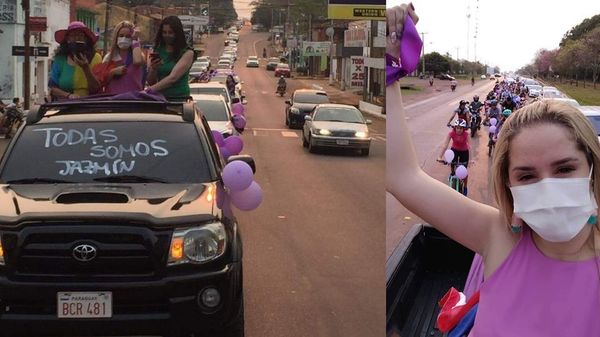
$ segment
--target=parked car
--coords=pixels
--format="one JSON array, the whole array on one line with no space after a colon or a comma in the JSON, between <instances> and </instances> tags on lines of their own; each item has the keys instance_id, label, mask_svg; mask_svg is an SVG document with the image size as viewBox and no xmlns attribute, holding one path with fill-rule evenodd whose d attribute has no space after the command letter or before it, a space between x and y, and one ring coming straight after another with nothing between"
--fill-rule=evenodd
<instances>
[{"instance_id":1,"label":"parked car","mask_svg":"<svg viewBox=\"0 0 600 337\"><path fill-rule=\"evenodd\" d=\"M290 100L286 100L285 123L289 128L297 127L301 128L304 124L305 121L304 116L309 115L317 104L330 103L329 98L326 92L321 90L307 89L297 89L293 94Z\"/></svg>"},{"instance_id":2,"label":"parked car","mask_svg":"<svg viewBox=\"0 0 600 337\"><path fill-rule=\"evenodd\" d=\"M542 89L541 95L545 98L552 98L559 97L563 97L562 93L555 87L549 86L543 86Z\"/></svg>"},{"instance_id":3,"label":"parked car","mask_svg":"<svg viewBox=\"0 0 600 337\"><path fill-rule=\"evenodd\" d=\"M225 85L218 82L209 82L207 83L192 83L188 86L190 86L190 95L208 94L211 95L219 95L223 97L227 104L231 105L239 102L239 100L235 101L231 96Z\"/></svg>"},{"instance_id":4,"label":"parked car","mask_svg":"<svg viewBox=\"0 0 600 337\"><path fill-rule=\"evenodd\" d=\"M258 68L259 66L259 60L257 56L249 56L247 59L246 63L246 67L254 67Z\"/></svg>"},{"instance_id":5,"label":"parked car","mask_svg":"<svg viewBox=\"0 0 600 337\"><path fill-rule=\"evenodd\" d=\"M302 143L304 147L308 147L309 152L313 153L318 148L324 147L329 148L343 148L356 149L360 151L362 155L368 156L370 147L371 139L367 125L372 123L370 120L365 120L360 110L351 105L335 104L318 104L310 115L306 115L302 135Z\"/></svg>"},{"instance_id":6,"label":"parked car","mask_svg":"<svg viewBox=\"0 0 600 337\"><path fill-rule=\"evenodd\" d=\"M217 65L217 69L233 69L233 63L230 59L226 58L224 58L219 60Z\"/></svg>"},{"instance_id":7,"label":"parked car","mask_svg":"<svg viewBox=\"0 0 600 337\"><path fill-rule=\"evenodd\" d=\"M283 75L284 76L288 78L291 76L290 67L289 69L289 64L283 63L279 63L275 69L274 76L278 77Z\"/></svg>"},{"instance_id":8,"label":"parked car","mask_svg":"<svg viewBox=\"0 0 600 337\"><path fill-rule=\"evenodd\" d=\"M450 74L441 74L437 77L441 80L455 80L455 78L454 77L449 75Z\"/></svg>"},{"instance_id":9,"label":"parked car","mask_svg":"<svg viewBox=\"0 0 600 337\"><path fill-rule=\"evenodd\" d=\"M241 237L235 216L221 207L215 196L223 189L221 178L224 162L211 136L208 123L192 102L134 101L57 101L32 108L26 121L9 144L0 164L0 244L0 297L2 301L2 334L16 336L139 335L187 336L196 334L244 336L244 314ZM255 167L252 157L238 156L227 161L243 160ZM33 166L31 153L36 153Z\"/></svg>"},{"instance_id":10,"label":"parked car","mask_svg":"<svg viewBox=\"0 0 600 337\"><path fill-rule=\"evenodd\" d=\"M234 127L231 120L232 116L231 106L227 103L223 97L219 95L202 94L191 96L197 108L207 120L211 130L217 130L226 138L233 135L239 135L239 134Z\"/></svg>"},{"instance_id":11,"label":"parked car","mask_svg":"<svg viewBox=\"0 0 600 337\"><path fill-rule=\"evenodd\" d=\"M270 70L274 71L279 63L281 63L279 58L277 57L272 57L268 59L266 66L266 70Z\"/></svg>"}]
</instances>

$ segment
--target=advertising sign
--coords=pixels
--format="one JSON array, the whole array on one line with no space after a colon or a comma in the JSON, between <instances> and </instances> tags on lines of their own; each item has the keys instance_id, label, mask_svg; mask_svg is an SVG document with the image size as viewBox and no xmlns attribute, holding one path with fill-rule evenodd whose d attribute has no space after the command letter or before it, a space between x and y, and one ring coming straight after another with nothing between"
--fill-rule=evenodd
<instances>
[{"instance_id":1,"label":"advertising sign","mask_svg":"<svg viewBox=\"0 0 600 337\"><path fill-rule=\"evenodd\" d=\"M386 0L328 0L328 19L362 20L385 20Z\"/></svg>"},{"instance_id":2,"label":"advertising sign","mask_svg":"<svg viewBox=\"0 0 600 337\"><path fill-rule=\"evenodd\" d=\"M353 88L362 88L364 83L364 78L365 74L364 69L364 56L351 56L351 81L350 86Z\"/></svg>"},{"instance_id":3,"label":"advertising sign","mask_svg":"<svg viewBox=\"0 0 600 337\"><path fill-rule=\"evenodd\" d=\"M344 47L367 47L368 45L367 40L368 42L368 29L351 29L344 31Z\"/></svg>"},{"instance_id":4,"label":"advertising sign","mask_svg":"<svg viewBox=\"0 0 600 337\"><path fill-rule=\"evenodd\" d=\"M330 52L330 48L331 42L312 42L302 41L302 54L304 57L313 56L328 56Z\"/></svg>"},{"instance_id":5,"label":"advertising sign","mask_svg":"<svg viewBox=\"0 0 600 337\"><path fill-rule=\"evenodd\" d=\"M16 0L0 0L0 23L16 23L17 11L17 7Z\"/></svg>"}]
</instances>

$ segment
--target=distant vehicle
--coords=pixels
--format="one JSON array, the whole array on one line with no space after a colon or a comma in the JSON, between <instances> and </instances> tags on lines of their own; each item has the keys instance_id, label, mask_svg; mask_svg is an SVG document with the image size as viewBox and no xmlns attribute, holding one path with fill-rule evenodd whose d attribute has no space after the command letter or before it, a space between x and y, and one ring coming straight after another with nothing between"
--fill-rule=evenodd
<instances>
[{"instance_id":1,"label":"distant vehicle","mask_svg":"<svg viewBox=\"0 0 600 337\"><path fill-rule=\"evenodd\" d=\"M198 76L205 72L206 72L207 68L206 67L194 64L190 69L189 71L189 75L192 76Z\"/></svg>"},{"instance_id":2,"label":"distant vehicle","mask_svg":"<svg viewBox=\"0 0 600 337\"><path fill-rule=\"evenodd\" d=\"M542 86L533 84L526 84L526 86L528 89L529 93L529 97L539 97L541 93L542 89Z\"/></svg>"},{"instance_id":3,"label":"distant vehicle","mask_svg":"<svg viewBox=\"0 0 600 337\"><path fill-rule=\"evenodd\" d=\"M266 70L272 70L274 71L279 63L280 63L280 59L277 57L272 57L268 59L266 66Z\"/></svg>"},{"instance_id":4,"label":"distant vehicle","mask_svg":"<svg viewBox=\"0 0 600 337\"><path fill-rule=\"evenodd\" d=\"M231 59L227 58L223 58L218 61L217 69L227 69L221 66L226 66L230 69L233 69L233 63Z\"/></svg>"},{"instance_id":5,"label":"distant vehicle","mask_svg":"<svg viewBox=\"0 0 600 337\"><path fill-rule=\"evenodd\" d=\"M564 102L574 107L579 108L580 106L579 102L577 100L569 98L563 98L565 97L559 98L550 98L544 97L543 100L546 101L552 100L553 101L559 101Z\"/></svg>"},{"instance_id":6,"label":"distant vehicle","mask_svg":"<svg viewBox=\"0 0 600 337\"><path fill-rule=\"evenodd\" d=\"M275 69L274 76L278 77L283 75L285 77L289 78L291 75L290 69L288 64L284 63L279 63Z\"/></svg>"},{"instance_id":7,"label":"distant vehicle","mask_svg":"<svg viewBox=\"0 0 600 337\"><path fill-rule=\"evenodd\" d=\"M494 77L498 77L496 78L502 77L502 75L498 73L494 74Z\"/></svg>"},{"instance_id":8,"label":"distant vehicle","mask_svg":"<svg viewBox=\"0 0 600 337\"><path fill-rule=\"evenodd\" d=\"M210 82L208 83L192 83L188 86L190 86L190 95L206 94L213 95L219 95L223 97L223 98L230 106L235 103L229 93L226 86L220 83L216 82Z\"/></svg>"},{"instance_id":9,"label":"distant vehicle","mask_svg":"<svg viewBox=\"0 0 600 337\"><path fill-rule=\"evenodd\" d=\"M481 79L485 79L488 77L485 75L481 75Z\"/></svg>"},{"instance_id":10,"label":"distant vehicle","mask_svg":"<svg viewBox=\"0 0 600 337\"><path fill-rule=\"evenodd\" d=\"M437 77L441 80L455 80L455 78L454 77L449 75L450 74L441 74Z\"/></svg>"},{"instance_id":11,"label":"distant vehicle","mask_svg":"<svg viewBox=\"0 0 600 337\"><path fill-rule=\"evenodd\" d=\"M249 56L247 59L246 63L246 67L254 67L258 68L259 66L259 60L257 56Z\"/></svg>"},{"instance_id":12,"label":"distant vehicle","mask_svg":"<svg viewBox=\"0 0 600 337\"><path fill-rule=\"evenodd\" d=\"M600 106L578 106L577 108L588 118L595 129L600 141Z\"/></svg>"},{"instance_id":13,"label":"distant vehicle","mask_svg":"<svg viewBox=\"0 0 600 337\"><path fill-rule=\"evenodd\" d=\"M318 147L337 148L347 148L360 150L361 154L365 156L369 155L371 139L367 125L372 123L370 120L365 120L360 110L351 105L335 104L318 104L310 115L305 116L305 123L303 127L302 138L303 147L308 147L309 152L313 153Z\"/></svg>"},{"instance_id":14,"label":"distant vehicle","mask_svg":"<svg viewBox=\"0 0 600 337\"><path fill-rule=\"evenodd\" d=\"M548 98L563 97L562 93L555 87L549 86L545 86L542 88L542 92L541 94L544 98Z\"/></svg>"},{"instance_id":15,"label":"distant vehicle","mask_svg":"<svg viewBox=\"0 0 600 337\"><path fill-rule=\"evenodd\" d=\"M219 131L223 136L225 138L234 135L239 135L231 122L232 114L230 106L221 95L212 95L202 94L191 96L195 104L200 111L207 119L210 129Z\"/></svg>"},{"instance_id":16,"label":"distant vehicle","mask_svg":"<svg viewBox=\"0 0 600 337\"><path fill-rule=\"evenodd\" d=\"M285 123L290 129L295 126L302 127L305 121L304 116L308 115L314 109L316 105L330 102L326 92L321 90L307 89L298 89L293 94L291 100L286 100Z\"/></svg>"}]
</instances>

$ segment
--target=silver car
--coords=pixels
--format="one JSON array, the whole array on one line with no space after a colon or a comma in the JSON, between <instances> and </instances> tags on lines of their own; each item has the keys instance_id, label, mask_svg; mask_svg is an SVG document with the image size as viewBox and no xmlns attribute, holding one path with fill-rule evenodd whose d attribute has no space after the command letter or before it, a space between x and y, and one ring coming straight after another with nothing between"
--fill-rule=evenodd
<instances>
[{"instance_id":1,"label":"silver car","mask_svg":"<svg viewBox=\"0 0 600 337\"><path fill-rule=\"evenodd\" d=\"M239 135L239 134L234 127L231 121L232 113L230 107L222 96L218 95L202 94L191 96L195 104L203 115L204 115L209 125L211 130L217 130L226 138L233 135Z\"/></svg>"},{"instance_id":2,"label":"silver car","mask_svg":"<svg viewBox=\"0 0 600 337\"><path fill-rule=\"evenodd\" d=\"M308 147L309 152L313 153L315 149L320 147L337 148L348 148L360 150L361 154L365 156L369 155L371 139L367 125L372 123L370 120L365 120L361 112L355 106L339 104L318 104L311 114L306 116L302 134L302 142L304 147Z\"/></svg>"}]
</instances>

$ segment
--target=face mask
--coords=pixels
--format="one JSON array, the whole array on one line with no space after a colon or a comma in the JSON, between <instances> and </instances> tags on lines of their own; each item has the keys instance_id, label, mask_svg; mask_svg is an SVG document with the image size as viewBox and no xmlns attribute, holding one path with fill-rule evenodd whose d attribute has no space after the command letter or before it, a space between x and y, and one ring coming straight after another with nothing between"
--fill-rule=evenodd
<instances>
[{"instance_id":1,"label":"face mask","mask_svg":"<svg viewBox=\"0 0 600 337\"><path fill-rule=\"evenodd\" d=\"M132 44L132 39L130 38L124 37L120 37L122 38L118 38L117 44L120 49L128 49Z\"/></svg>"},{"instance_id":2,"label":"face mask","mask_svg":"<svg viewBox=\"0 0 600 337\"><path fill-rule=\"evenodd\" d=\"M175 40L175 37L173 36L163 36L163 41L164 39L165 44L170 45L174 44Z\"/></svg>"},{"instance_id":3,"label":"face mask","mask_svg":"<svg viewBox=\"0 0 600 337\"><path fill-rule=\"evenodd\" d=\"M574 238L583 228L597 207L596 201L590 190L591 170L588 178L547 178L533 184L518 186L510 188L514 202L514 213L523 220L539 235L545 240L551 242L565 242Z\"/></svg>"}]
</instances>

